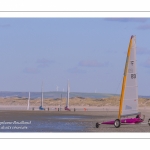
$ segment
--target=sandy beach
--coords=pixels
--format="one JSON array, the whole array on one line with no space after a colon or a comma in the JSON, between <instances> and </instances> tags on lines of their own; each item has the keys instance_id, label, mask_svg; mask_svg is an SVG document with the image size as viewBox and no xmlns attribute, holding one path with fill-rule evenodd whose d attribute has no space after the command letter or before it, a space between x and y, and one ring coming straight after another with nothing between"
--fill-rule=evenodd
<instances>
[{"instance_id":1,"label":"sandy beach","mask_svg":"<svg viewBox=\"0 0 150 150\"><path fill-rule=\"evenodd\" d=\"M101 122L111 120L115 120L117 117L118 112L116 111L78 111L74 112L72 111L68 112L64 111L59 112L57 111L10 111L1 110L0 113L0 132L150 132L150 127L147 123L147 122L150 117L150 111L145 111L143 110L142 114L146 115L145 119L144 124L130 125L121 125L121 127L120 128L116 128L112 125L102 125L101 124L99 128L94 127L96 122Z\"/></svg>"},{"instance_id":2,"label":"sandy beach","mask_svg":"<svg viewBox=\"0 0 150 150\"><path fill-rule=\"evenodd\" d=\"M119 97L115 96L117 97L113 97L97 99L77 97L70 99L70 107L71 111L65 111L64 108L66 103L66 99L44 99L44 106L45 110L41 111L38 109L40 105L40 99L35 99L30 101L30 110L27 110L27 99L19 98L0 98L0 132L150 132L150 126L147 124L150 117L150 99L143 98L139 98L139 112L146 116L143 124L133 125L123 125L119 128L115 128L114 125L102 125L98 128L95 127L96 122L100 122L113 120L117 119L119 106Z\"/></svg>"}]
</instances>

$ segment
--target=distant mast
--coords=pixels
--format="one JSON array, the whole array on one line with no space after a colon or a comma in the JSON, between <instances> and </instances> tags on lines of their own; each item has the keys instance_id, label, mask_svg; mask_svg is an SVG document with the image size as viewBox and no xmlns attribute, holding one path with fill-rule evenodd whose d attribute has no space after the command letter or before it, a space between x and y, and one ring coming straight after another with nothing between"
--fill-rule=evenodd
<instances>
[{"instance_id":1,"label":"distant mast","mask_svg":"<svg viewBox=\"0 0 150 150\"><path fill-rule=\"evenodd\" d=\"M42 81L41 93L41 106L43 109L43 83Z\"/></svg>"},{"instance_id":2,"label":"distant mast","mask_svg":"<svg viewBox=\"0 0 150 150\"><path fill-rule=\"evenodd\" d=\"M56 86L56 91L58 91L58 88L60 87Z\"/></svg>"},{"instance_id":3,"label":"distant mast","mask_svg":"<svg viewBox=\"0 0 150 150\"><path fill-rule=\"evenodd\" d=\"M30 103L30 93L29 91L28 103L27 110L29 110L29 109L30 105L29 107Z\"/></svg>"},{"instance_id":4,"label":"distant mast","mask_svg":"<svg viewBox=\"0 0 150 150\"><path fill-rule=\"evenodd\" d=\"M66 105L68 109L69 107L69 97L70 89L69 80L68 80L67 93L67 102Z\"/></svg>"}]
</instances>

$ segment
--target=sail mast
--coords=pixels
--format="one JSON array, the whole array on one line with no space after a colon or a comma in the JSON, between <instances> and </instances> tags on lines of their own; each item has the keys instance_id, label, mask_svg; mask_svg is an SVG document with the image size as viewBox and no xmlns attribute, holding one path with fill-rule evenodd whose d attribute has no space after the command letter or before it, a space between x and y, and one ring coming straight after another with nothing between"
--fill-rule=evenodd
<instances>
[{"instance_id":1,"label":"sail mast","mask_svg":"<svg viewBox=\"0 0 150 150\"><path fill-rule=\"evenodd\" d=\"M43 83L42 81L41 93L41 106L43 109Z\"/></svg>"},{"instance_id":2,"label":"sail mast","mask_svg":"<svg viewBox=\"0 0 150 150\"><path fill-rule=\"evenodd\" d=\"M67 93L67 102L66 106L69 107L69 95L70 89L69 84L69 80L68 80Z\"/></svg>"},{"instance_id":3,"label":"sail mast","mask_svg":"<svg viewBox=\"0 0 150 150\"><path fill-rule=\"evenodd\" d=\"M118 119L120 119L121 116L123 103L125 90L126 82L127 75L128 65L130 55L132 43L132 40L134 36L132 35L130 39L130 41L127 54L126 62L124 71L124 75L122 85L122 89L120 99L119 111L118 115Z\"/></svg>"}]
</instances>

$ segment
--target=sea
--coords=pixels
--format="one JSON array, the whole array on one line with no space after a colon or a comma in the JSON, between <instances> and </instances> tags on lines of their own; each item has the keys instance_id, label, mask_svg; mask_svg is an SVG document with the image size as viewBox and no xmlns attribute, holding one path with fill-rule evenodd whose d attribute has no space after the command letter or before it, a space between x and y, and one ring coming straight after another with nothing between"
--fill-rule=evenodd
<instances>
[{"instance_id":1,"label":"sea","mask_svg":"<svg viewBox=\"0 0 150 150\"><path fill-rule=\"evenodd\" d=\"M70 98L73 97L79 97L88 98L86 97L91 98L103 98L111 96L113 96L116 94L112 94L98 93L90 93L74 92L70 92ZM14 92L4 91L0 91L0 97L6 97L4 98L11 97L26 98L28 98L29 94L29 92ZM56 99L59 98L63 98L67 96L67 92L55 91L51 91L53 92L43 92L43 97L46 98L52 98ZM30 92L30 98L33 99L40 98L41 96L41 92Z\"/></svg>"},{"instance_id":2,"label":"sea","mask_svg":"<svg viewBox=\"0 0 150 150\"><path fill-rule=\"evenodd\" d=\"M70 98L76 97L85 98L104 98L112 96L119 96L119 94L103 93L91 93L75 92L70 92ZM28 98L29 94L29 92L18 92L4 91L0 91L0 97L5 97L3 98L11 97L26 98ZM51 98L55 99L60 98L66 98L67 96L67 92L61 91L51 91L49 92L43 92L43 97L46 98ZM41 92L30 92L30 98L32 99L41 98ZM150 98L150 96L147 96L139 95L139 97L148 98Z\"/></svg>"}]
</instances>

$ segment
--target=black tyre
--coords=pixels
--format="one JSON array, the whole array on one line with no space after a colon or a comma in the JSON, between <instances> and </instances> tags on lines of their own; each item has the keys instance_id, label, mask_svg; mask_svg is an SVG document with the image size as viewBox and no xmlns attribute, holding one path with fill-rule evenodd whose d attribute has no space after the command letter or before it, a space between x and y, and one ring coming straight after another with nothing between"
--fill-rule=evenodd
<instances>
[{"instance_id":1,"label":"black tyre","mask_svg":"<svg viewBox=\"0 0 150 150\"><path fill-rule=\"evenodd\" d=\"M97 121L96 126L96 128L99 128L99 123Z\"/></svg>"},{"instance_id":2,"label":"black tyre","mask_svg":"<svg viewBox=\"0 0 150 150\"><path fill-rule=\"evenodd\" d=\"M120 120L118 119L116 119L114 123L114 126L117 128L119 128L121 124Z\"/></svg>"},{"instance_id":3,"label":"black tyre","mask_svg":"<svg viewBox=\"0 0 150 150\"><path fill-rule=\"evenodd\" d=\"M148 121L148 125L150 126L150 118Z\"/></svg>"}]
</instances>

